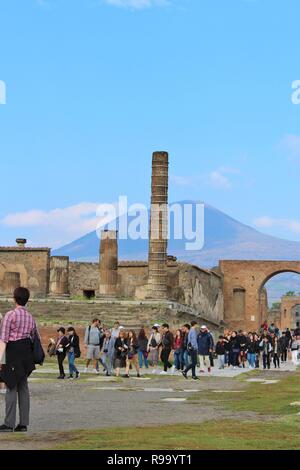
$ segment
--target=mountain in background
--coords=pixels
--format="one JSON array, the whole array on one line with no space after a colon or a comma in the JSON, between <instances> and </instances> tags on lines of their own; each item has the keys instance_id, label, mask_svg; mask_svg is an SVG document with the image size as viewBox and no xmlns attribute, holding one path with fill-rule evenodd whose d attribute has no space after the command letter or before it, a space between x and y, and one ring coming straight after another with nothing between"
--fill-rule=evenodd
<instances>
[{"instance_id":1,"label":"mountain in background","mask_svg":"<svg viewBox=\"0 0 300 470\"><path fill-rule=\"evenodd\" d=\"M203 267L210 268L218 265L220 259L279 260L300 260L300 242L286 240L263 234L247 225L241 223L213 207L205 204L205 244L203 249L199 251L185 251L185 244L188 240L175 240L171 238L168 245L168 253L177 257L179 261L185 261ZM53 252L53 255L62 256L69 256L72 261L99 261L99 240L96 231L88 234ZM300 292L300 276L292 273L285 273L274 277L267 284L269 307L274 302L280 301L281 296L288 291ZM148 240L119 240L119 260L148 260ZM196 201L182 201L177 204L192 203L195 209ZM171 219L171 235L173 232L173 223Z\"/></svg>"},{"instance_id":2,"label":"mountain in background","mask_svg":"<svg viewBox=\"0 0 300 470\"><path fill-rule=\"evenodd\" d=\"M205 203L205 244L203 249L198 251L186 251L185 246L187 239L177 240L172 237L173 229L173 221L171 221L171 238L168 245L168 254L176 256L180 261L184 261L204 267L210 267L217 266L220 259L279 260L300 260L300 242L286 240L263 234L251 227L241 223L213 207ZM69 256L71 260L82 261L97 261L99 257L99 240L96 231L88 234L54 251L52 255L61 256ZM119 240L119 260L148 260L148 240ZM196 201L182 201L176 204L184 205L190 203L195 209ZM128 217L130 223L131 218Z\"/></svg>"}]
</instances>

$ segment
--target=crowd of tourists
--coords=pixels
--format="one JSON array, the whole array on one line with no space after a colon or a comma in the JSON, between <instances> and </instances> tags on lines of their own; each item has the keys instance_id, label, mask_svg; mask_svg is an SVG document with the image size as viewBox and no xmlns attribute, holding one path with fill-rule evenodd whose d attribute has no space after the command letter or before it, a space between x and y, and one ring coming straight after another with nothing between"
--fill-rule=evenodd
<instances>
[{"instance_id":1,"label":"crowd of tourists","mask_svg":"<svg viewBox=\"0 0 300 470\"><path fill-rule=\"evenodd\" d=\"M222 370L228 367L235 369L241 367L270 369L272 364L276 369L290 358L295 366L300 364L300 329L281 331L272 323L269 327L265 321L259 332L227 331L216 340L212 332L204 325L199 328L197 322L186 323L175 331L171 331L168 324L154 324L149 333L142 327L138 333L131 329L127 330L116 321L112 329L103 327L99 319L95 318L85 331L84 341L86 348L86 360L84 373L88 372L91 365L93 373L99 374L102 370L108 376L114 374L118 377L124 368L124 377L128 378L134 369L139 378L143 367L147 369L152 368L153 373L167 374L168 372L181 374L187 379L190 371L193 379L197 380L197 366L200 373L211 372L212 367L216 366ZM35 320L26 308L30 295L29 289L19 287L14 292L15 308L5 314L0 323L0 377L1 391L5 390L5 421L0 427L0 432L26 432L29 424L30 396L28 385L28 378L35 369L36 364L42 364L45 357ZM80 339L73 326L69 325L67 329L60 327L57 331L57 339L50 338L48 354L57 358L60 373L58 379L65 379L64 360L68 359L69 379L78 379L80 374L75 361L81 357ZM16 427L17 411L17 403L19 407L19 423ZM160 361L164 370L159 372Z\"/></svg>"},{"instance_id":2,"label":"crowd of tourists","mask_svg":"<svg viewBox=\"0 0 300 470\"><path fill-rule=\"evenodd\" d=\"M153 325L149 333L142 327L138 333L131 329L127 330L117 321L112 328L104 328L99 319L95 318L85 331L84 341L86 348L86 361L83 373L91 372L97 374L103 370L107 377L114 374L118 377L124 369L123 377L128 378L134 369L138 378L142 368L163 375L168 373L181 374L187 379L190 370L193 380L198 379L197 368L200 374L210 373L214 366L221 370L228 368L246 368L253 369L257 368L270 369L271 367L278 368L289 359L296 365L300 364L300 329L296 329L293 334L288 328L281 332L273 322L270 326L265 322L258 332L234 331L227 330L216 339L206 325L199 326L196 321L185 324L180 328L173 332L166 323ZM81 356L80 339L72 325L66 329L62 327L57 330L58 335L57 339L51 339L48 348L49 356L57 356L59 371L58 380L66 377L64 366L64 360L68 358L69 372L68 379L78 379L81 375L75 364L76 359ZM160 363L163 368L160 372L159 368Z\"/></svg>"}]
</instances>

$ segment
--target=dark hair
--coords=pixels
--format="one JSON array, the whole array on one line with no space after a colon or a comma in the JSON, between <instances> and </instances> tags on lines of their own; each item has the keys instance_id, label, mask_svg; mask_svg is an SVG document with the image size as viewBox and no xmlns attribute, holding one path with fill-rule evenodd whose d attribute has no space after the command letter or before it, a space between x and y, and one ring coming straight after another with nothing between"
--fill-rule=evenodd
<instances>
[{"instance_id":1,"label":"dark hair","mask_svg":"<svg viewBox=\"0 0 300 470\"><path fill-rule=\"evenodd\" d=\"M225 336L220 335L219 338L220 340L225 338L223 337Z\"/></svg>"},{"instance_id":2,"label":"dark hair","mask_svg":"<svg viewBox=\"0 0 300 470\"><path fill-rule=\"evenodd\" d=\"M75 335L76 335L76 331L75 331L74 327L69 327L67 330L67 332L72 332L73 330L74 334Z\"/></svg>"},{"instance_id":3,"label":"dark hair","mask_svg":"<svg viewBox=\"0 0 300 470\"><path fill-rule=\"evenodd\" d=\"M144 328L141 328L141 329L138 335L138 339L141 340L146 339L146 334Z\"/></svg>"},{"instance_id":4,"label":"dark hair","mask_svg":"<svg viewBox=\"0 0 300 470\"><path fill-rule=\"evenodd\" d=\"M101 321L97 318L94 318L92 321L92 323L99 322Z\"/></svg>"},{"instance_id":5,"label":"dark hair","mask_svg":"<svg viewBox=\"0 0 300 470\"><path fill-rule=\"evenodd\" d=\"M137 341L137 339L135 331L131 329L131 330L128 331L128 336L129 338L129 334L132 333L132 338L134 343L138 342Z\"/></svg>"},{"instance_id":6,"label":"dark hair","mask_svg":"<svg viewBox=\"0 0 300 470\"><path fill-rule=\"evenodd\" d=\"M193 320L192 322L191 320L191 325L192 327L198 324L197 321Z\"/></svg>"},{"instance_id":7,"label":"dark hair","mask_svg":"<svg viewBox=\"0 0 300 470\"><path fill-rule=\"evenodd\" d=\"M30 292L27 288L21 287L19 287L14 290L14 294L13 294L15 302L19 305L21 306L25 306L27 304L30 297Z\"/></svg>"},{"instance_id":8,"label":"dark hair","mask_svg":"<svg viewBox=\"0 0 300 470\"><path fill-rule=\"evenodd\" d=\"M64 335L66 331L64 327L60 327L57 331L58 332L62 332Z\"/></svg>"},{"instance_id":9,"label":"dark hair","mask_svg":"<svg viewBox=\"0 0 300 470\"><path fill-rule=\"evenodd\" d=\"M152 330L156 330L154 331L158 332L158 327L154 326L153 325Z\"/></svg>"},{"instance_id":10,"label":"dark hair","mask_svg":"<svg viewBox=\"0 0 300 470\"><path fill-rule=\"evenodd\" d=\"M191 329L191 325L189 324L184 324L183 326L188 329L190 330Z\"/></svg>"},{"instance_id":11,"label":"dark hair","mask_svg":"<svg viewBox=\"0 0 300 470\"><path fill-rule=\"evenodd\" d=\"M169 324L165 323L163 325L162 323L162 328L168 328L169 330Z\"/></svg>"}]
</instances>

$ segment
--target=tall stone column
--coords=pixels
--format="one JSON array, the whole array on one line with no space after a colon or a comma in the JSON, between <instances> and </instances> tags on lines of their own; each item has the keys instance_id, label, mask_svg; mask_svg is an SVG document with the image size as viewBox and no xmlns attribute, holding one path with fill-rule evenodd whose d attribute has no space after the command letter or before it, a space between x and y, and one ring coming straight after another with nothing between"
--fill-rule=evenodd
<instances>
[{"instance_id":1,"label":"tall stone column","mask_svg":"<svg viewBox=\"0 0 300 470\"><path fill-rule=\"evenodd\" d=\"M118 274L118 248L117 231L109 230L105 230L101 232L100 255L99 265L100 275L99 292L100 296L114 296L117 294Z\"/></svg>"},{"instance_id":2,"label":"tall stone column","mask_svg":"<svg viewBox=\"0 0 300 470\"><path fill-rule=\"evenodd\" d=\"M163 299L167 298L167 259L168 215L168 152L154 152L152 162L151 206L149 242L149 253L148 260L149 266L148 289L148 297L151 298Z\"/></svg>"},{"instance_id":3,"label":"tall stone column","mask_svg":"<svg viewBox=\"0 0 300 470\"><path fill-rule=\"evenodd\" d=\"M69 257L63 256L53 256L50 260L50 296L65 296L69 295Z\"/></svg>"}]
</instances>

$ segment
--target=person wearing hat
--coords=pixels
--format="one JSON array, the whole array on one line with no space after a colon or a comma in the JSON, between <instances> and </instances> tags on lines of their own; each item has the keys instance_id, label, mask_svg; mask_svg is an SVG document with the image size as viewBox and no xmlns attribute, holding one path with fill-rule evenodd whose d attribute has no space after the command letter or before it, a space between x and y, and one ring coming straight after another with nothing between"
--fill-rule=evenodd
<instances>
[{"instance_id":1,"label":"person wearing hat","mask_svg":"<svg viewBox=\"0 0 300 470\"><path fill-rule=\"evenodd\" d=\"M58 338L56 342L55 350L56 352L59 369L60 374L57 379L64 379L65 377L65 373L63 363L66 357L67 349L67 348L69 344L69 340L66 335L66 331L64 327L61 327L57 330L58 334Z\"/></svg>"},{"instance_id":2,"label":"person wearing hat","mask_svg":"<svg viewBox=\"0 0 300 470\"><path fill-rule=\"evenodd\" d=\"M205 325L201 325L200 332L197 339L198 346L198 350L200 366L200 372L203 373L205 372L205 367L207 367L209 373L211 371L210 358L210 353L212 353L213 349L213 341L212 337L207 328Z\"/></svg>"}]
</instances>

